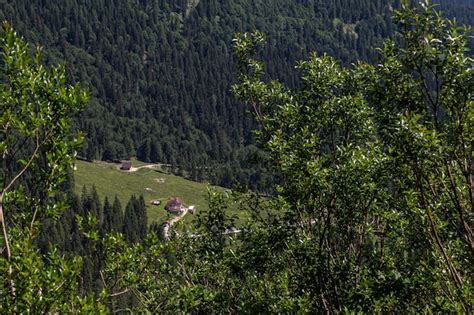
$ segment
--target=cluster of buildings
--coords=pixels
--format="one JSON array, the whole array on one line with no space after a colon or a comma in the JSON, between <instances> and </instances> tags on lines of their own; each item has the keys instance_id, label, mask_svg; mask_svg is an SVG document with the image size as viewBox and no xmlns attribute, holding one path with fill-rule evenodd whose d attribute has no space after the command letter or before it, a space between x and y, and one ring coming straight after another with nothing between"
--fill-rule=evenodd
<instances>
[{"instance_id":1,"label":"cluster of buildings","mask_svg":"<svg viewBox=\"0 0 474 315\"><path fill-rule=\"evenodd\" d=\"M193 206L186 207L181 199L177 197L174 197L169 200L165 206L165 210L173 214L180 215L184 213L186 211L191 212L189 213L194 214L195 207Z\"/></svg>"}]
</instances>

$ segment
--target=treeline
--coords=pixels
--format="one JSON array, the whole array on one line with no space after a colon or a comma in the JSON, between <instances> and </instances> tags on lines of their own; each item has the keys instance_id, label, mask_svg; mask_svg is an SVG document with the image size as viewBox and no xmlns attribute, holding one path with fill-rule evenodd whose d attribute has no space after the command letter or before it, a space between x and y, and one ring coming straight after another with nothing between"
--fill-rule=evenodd
<instances>
[{"instance_id":1,"label":"treeline","mask_svg":"<svg viewBox=\"0 0 474 315\"><path fill-rule=\"evenodd\" d=\"M377 53L371 48L379 46L384 38L393 32L390 0L351 1L347 0L275 1L163 1L92 1L71 0L61 1L9 1L0 8L0 19L11 21L17 30L29 41L47 47L45 54L47 63L64 63L71 82L79 82L91 91L90 102L85 112L75 120L78 129L85 133L86 142L79 154L88 159L120 159L135 156L144 161L170 163L174 171L197 180L210 179L215 183L228 186L237 180L246 184L260 180L252 131L256 126L254 120L233 97L230 86L235 80L236 69L232 52L232 38L236 32L260 30L267 34L269 44L261 55L267 62L269 75L278 78L292 86L297 85L297 73L294 68L295 61L306 58L311 51L325 52L348 64L361 60L373 60Z\"/></svg>"},{"instance_id":2,"label":"treeline","mask_svg":"<svg viewBox=\"0 0 474 315\"><path fill-rule=\"evenodd\" d=\"M62 254L71 257L81 257L82 267L78 280L78 288L82 295L86 295L92 292L99 294L104 287L103 277L99 272L105 268L106 262L103 243L98 240L103 240L107 234L116 233L121 233L125 241L130 245L143 242L148 231L147 216L145 202L142 196L138 197L132 196L124 210L117 196L112 202L106 197L102 204L94 186L89 191L84 187L80 196L70 191L65 193L66 202L69 206L63 211L58 219L45 219L36 242L40 251L44 256L54 248Z\"/></svg>"}]
</instances>

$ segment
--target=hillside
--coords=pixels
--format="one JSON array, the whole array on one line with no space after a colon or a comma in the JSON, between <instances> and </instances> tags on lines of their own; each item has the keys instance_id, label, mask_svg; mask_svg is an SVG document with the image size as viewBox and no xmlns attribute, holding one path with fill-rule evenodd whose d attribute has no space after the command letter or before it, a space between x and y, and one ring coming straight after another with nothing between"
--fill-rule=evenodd
<instances>
[{"instance_id":1,"label":"hillside","mask_svg":"<svg viewBox=\"0 0 474 315\"><path fill-rule=\"evenodd\" d=\"M135 160L133 162L133 166L139 169L135 171L120 171L120 164L116 164L103 162L94 162L94 163L78 160L76 164L76 169L74 173L75 183L75 192L80 195L84 185L88 190L94 185L102 202L106 196L112 201L117 195L122 205L126 205L132 195L142 195L145 199L147 210L149 223L156 222L160 223L169 217L168 212L164 210L164 206L171 197L178 197L182 199L186 205L195 205L198 211L202 211L207 209L207 205L208 185L204 183L198 183L176 176L161 171L159 165L141 163ZM156 206L151 204L151 200L160 200L162 205ZM193 217L189 215L184 219L188 222L192 221ZM219 191L224 191L223 188L215 187Z\"/></svg>"},{"instance_id":2,"label":"hillside","mask_svg":"<svg viewBox=\"0 0 474 315\"><path fill-rule=\"evenodd\" d=\"M296 61L308 58L310 52L327 53L347 65L359 61L368 61L377 59L375 47L379 47L384 39L395 31L391 21L392 10L398 6L398 1L380 0L241 1L192 0L114 1L99 0L95 1L72 0L59 2L51 0L14 0L0 6L0 20L11 20L16 29L30 42L46 46L46 62L64 62L71 82L80 82L91 91L90 103L81 117L76 120L77 127L86 134L86 144L80 154L91 160L105 160L135 156L144 161L173 164L174 172L180 174L184 169L195 180L207 179L228 187L236 180L248 185L266 181L257 161L252 131L257 126L244 107L235 100L230 91L237 71L232 51L232 39L236 32L260 30L267 34L268 43L260 56L266 63L269 76L280 79L291 86L298 86L298 74L294 67ZM465 23L472 22L472 2L459 0L455 1L441 0L442 8ZM213 167L202 168L205 164Z\"/></svg>"},{"instance_id":3,"label":"hillside","mask_svg":"<svg viewBox=\"0 0 474 315\"><path fill-rule=\"evenodd\" d=\"M260 30L267 34L269 43L261 57L267 61L269 74L293 85L297 85L297 74L293 66L297 60L307 58L310 51L327 52L345 63L372 59L377 55L370 49L379 45L392 31L389 11L385 10L388 0L354 1L347 0L275 1L223 1L209 0L197 2L180 0L128 1L91 1L74 0L58 2L51 0L15 0L0 7L0 19L12 21L15 28L30 42L46 46L45 59L49 63L63 62L71 82L79 82L91 91L90 102L83 115L76 120L77 127L86 134L86 144L80 154L90 160L105 160L137 156L140 160L173 164L175 174L185 169L194 180L208 179L229 187L235 180L251 183L262 181L262 174L254 160L255 150L252 131L257 125L232 95L231 86L236 79L235 59L232 52L232 39L236 32ZM213 167L202 168L205 164Z\"/></svg>"}]
</instances>

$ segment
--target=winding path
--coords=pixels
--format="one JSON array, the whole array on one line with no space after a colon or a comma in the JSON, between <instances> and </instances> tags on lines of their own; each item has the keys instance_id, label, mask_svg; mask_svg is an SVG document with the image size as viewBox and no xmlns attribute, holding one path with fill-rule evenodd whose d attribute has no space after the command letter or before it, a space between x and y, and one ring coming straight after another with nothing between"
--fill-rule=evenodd
<instances>
[{"instance_id":1,"label":"winding path","mask_svg":"<svg viewBox=\"0 0 474 315\"><path fill-rule=\"evenodd\" d=\"M171 236L170 235L170 230L173 225L183 219L188 212L188 208L184 208L184 210L181 214L170 219L162 223L161 234L162 239L165 241L169 241Z\"/></svg>"}]
</instances>

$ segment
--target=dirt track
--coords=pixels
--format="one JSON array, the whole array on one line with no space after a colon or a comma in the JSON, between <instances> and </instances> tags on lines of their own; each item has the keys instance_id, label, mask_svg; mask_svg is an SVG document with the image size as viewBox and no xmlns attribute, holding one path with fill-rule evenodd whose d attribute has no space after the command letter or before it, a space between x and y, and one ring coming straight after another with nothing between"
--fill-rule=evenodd
<instances>
[{"instance_id":1,"label":"dirt track","mask_svg":"<svg viewBox=\"0 0 474 315\"><path fill-rule=\"evenodd\" d=\"M164 222L163 221L162 227L161 236L163 240L168 241L170 240L170 230L173 225L183 219L188 212L188 208L185 208L183 212L178 216L174 217L171 219Z\"/></svg>"},{"instance_id":2,"label":"dirt track","mask_svg":"<svg viewBox=\"0 0 474 315\"><path fill-rule=\"evenodd\" d=\"M133 167L133 166L129 169L131 170L123 170L121 171L128 172L135 172L139 170L140 169L144 168L153 169L157 167L159 167L159 165L155 164L148 164L150 165L145 165L137 167ZM118 166L119 168L120 170L120 166Z\"/></svg>"}]
</instances>

